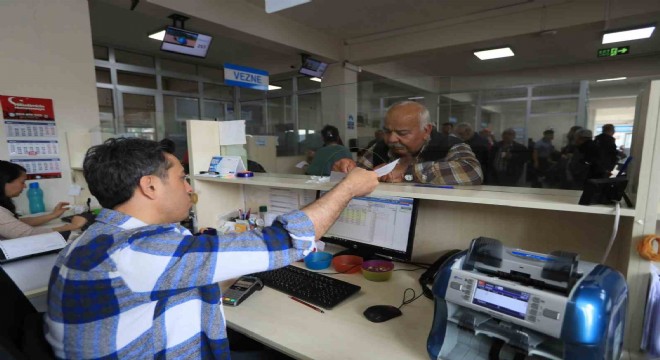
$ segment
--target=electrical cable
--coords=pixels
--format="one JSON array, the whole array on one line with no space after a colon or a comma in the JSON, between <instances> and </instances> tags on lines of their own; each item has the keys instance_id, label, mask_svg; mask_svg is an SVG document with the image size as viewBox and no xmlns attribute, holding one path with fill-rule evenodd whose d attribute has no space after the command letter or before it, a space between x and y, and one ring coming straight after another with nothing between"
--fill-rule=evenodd
<instances>
[{"instance_id":1,"label":"electrical cable","mask_svg":"<svg viewBox=\"0 0 660 360\"><path fill-rule=\"evenodd\" d=\"M605 252L602 258L601 263L604 264L610 252L617 234L618 230L619 223L620 217L620 203L616 201L615 206L615 220L614 222L611 236Z\"/></svg>"},{"instance_id":2,"label":"electrical cable","mask_svg":"<svg viewBox=\"0 0 660 360\"><path fill-rule=\"evenodd\" d=\"M416 293L413 288L408 288L404 290L402 303L401 304L398 308L399 309L405 305L407 305L413 302L422 296L423 296L423 293L419 294L421 295L416 295ZM406 300L406 296L410 290L411 293L412 291L412 298Z\"/></svg>"},{"instance_id":3,"label":"electrical cable","mask_svg":"<svg viewBox=\"0 0 660 360\"><path fill-rule=\"evenodd\" d=\"M643 258L651 261L660 262L660 236L652 234L644 237L637 245L637 250L640 256ZM653 245L655 241L655 246Z\"/></svg>"}]
</instances>

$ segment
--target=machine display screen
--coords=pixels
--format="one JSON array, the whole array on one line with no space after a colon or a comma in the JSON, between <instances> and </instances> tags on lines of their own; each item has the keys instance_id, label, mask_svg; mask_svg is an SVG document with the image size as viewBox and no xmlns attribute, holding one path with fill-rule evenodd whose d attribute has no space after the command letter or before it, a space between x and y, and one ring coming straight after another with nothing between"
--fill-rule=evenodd
<instances>
[{"instance_id":1,"label":"machine display screen","mask_svg":"<svg viewBox=\"0 0 660 360\"><path fill-rule=\"evenodd\" d=\"M527 312L528 303L530 298L530 294L525 292L515 290L486 282L487 281L479 280L477 286L473 299L473 304L479 305L498 312L524 320Z\"/></svg>"}]
</instances>

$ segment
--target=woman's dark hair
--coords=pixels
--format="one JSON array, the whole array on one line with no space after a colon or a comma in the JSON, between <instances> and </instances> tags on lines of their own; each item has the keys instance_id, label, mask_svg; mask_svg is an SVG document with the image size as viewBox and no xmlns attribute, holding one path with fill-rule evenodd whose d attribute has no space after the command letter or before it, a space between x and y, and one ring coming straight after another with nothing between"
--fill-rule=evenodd
<instances>
[{"instance_id":1,"label":"woman's dark hair","mask_svg":"<svg viewBox=\"0 0 660 360\"><path fill-rule=\"evenodd\" d=\"M13 181L18 178L23 174L27 172L25 168L17 164L6 161L0 160L0 206L4 207L13 213L15 217L19 217L18 216L15 211L15 206L11 198L9 198L5 192L5 185Z\"/></svg>"},{"instance_id":2,"label":"woman's dark hair","mask_svg":"<svg viewBox=\"0 0 660 360\"><path fill-rule=\"evenodd\" d=\"M327 144L332 142L336 143L340 145L344 145L339 135L338 129L335 127L331 125L325 125L321 131L321 135L325 144L328 145Z\"/></svg>"},{"instance_id":3,"label":"woman's dark hair","mask_svg":"<svg viewBox=\"0 0 660 360\"><path fill-rule=\"evenodd\" d=\"M167 160L165 156L169 149L155 141L133 138L112 138L107 140L103 144L91 147L86 154L83 165L83 172L90 191L104 208L112 209L130 199L143 176L156 175L163 179L167 179L167 171L172 165Z\"/></svg>"}]
</instances>

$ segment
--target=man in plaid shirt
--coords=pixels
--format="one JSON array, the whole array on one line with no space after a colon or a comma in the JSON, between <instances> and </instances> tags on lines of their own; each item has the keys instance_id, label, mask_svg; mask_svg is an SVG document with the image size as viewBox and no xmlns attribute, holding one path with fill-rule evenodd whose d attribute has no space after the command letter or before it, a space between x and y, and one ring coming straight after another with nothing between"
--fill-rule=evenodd
<instances>
[{"instance_id":1,"label":"man in plaid shirt","mask_svg":"<svg viewBox=\"0 0 660 360\"><path fill-rule=\"evenodd\" d=\"M192 203L190 197L192 191L180 162L154 141L121 138L109 140L88 150L84 163L84 175L91 192L104 208L87 231L61 251L51 274L48 295L48 313L46 317L46 337L58 358L79 359L99 358L114 359L191 359L195 358L228 359L230 353L218 282L247 274L281 267L300 259L315 247L315 241L330 227L353 196L362 196L371 192L377 184L377 175L365 170L353 171L322 198L302 209L280 217L269 227L244 233L221 236L195 236L177 223L186 218Z\"/></svg>"},{"instance_id":2,"label":"man in plaid shirt","mask_svg":"<svg viewBox=\"0 0 660 360\"><path fill-rule=\"evenodd\" d=\"M374 169L382 166L398 158L399 162L392 172L379 179L385 182L408 182L455 185L478 185L482 183L483 177L481 166L470 147L457 137L444 135L435 130L429 120L429 112L422 104L411 101L402 101L391 106L387 111L384 129L385 135L383 141L379 141L367 150L357 163L350 159L341 159L332 166L334 171L348 172L357 166L367 169Z\"/></svg>"}]
</instances>

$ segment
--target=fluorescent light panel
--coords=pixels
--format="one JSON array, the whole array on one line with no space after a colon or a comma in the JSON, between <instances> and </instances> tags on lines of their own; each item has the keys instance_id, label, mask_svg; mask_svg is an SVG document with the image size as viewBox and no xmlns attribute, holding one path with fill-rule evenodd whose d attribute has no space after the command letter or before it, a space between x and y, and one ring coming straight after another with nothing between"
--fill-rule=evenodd
<instances>
[{"instance_id":1,"label":"fluorescent light panel","mask_svg":"<svg viewBox=\"0 0 660 360\"><path fill-rule=\"evenodd\" d=\"M162 41L164 38L165 34L165 30L161 30L161 31L148 35L149 38L156 40Z\"/></svg>"},{"instance_id":2,"label":"fluorescent light panel","mask_svg":"<svg viewBox=\"0 0 660 360\"><path fill-rule=\"evenodd\" d=\"M595 80L598 82L616 81L623 80L627 79L627 77L619 77L615 78L611 78Z\"/></svg>"},{"instance_id":3,"label":"fluorescent light panel","mask_svg":"<svg viewBox=\"0 0 660 360\"><path fill-rule=\"evenodd\" d=\"M409 97L408 100L417 100L424 99L424 96L417 96L413 97Z\"/></svg>"},{"instance_id":4,"label":"fluorescent light panel","mask_svg":"<svg viewBox=\"0 0 660 360\"><path fill-rule=\"evenodd\" d=\"M271 13L310 2L312 0L265 0L265 9L266 13Z\"/></svg>"},{"instance_id":5,"label":"fluorescent light panel","mask_svg":"<svg viewBox=\"0 0 660 360\"><path fill-rule=\"evenodd\" d=\"M309 79L312 81L318 82L322 82L322 79L317 77L313 77Z\"/></svg>"},{"instance_id":6,"label":"fluorescent light panel","mask_svg":"<svg viewBox=\"0 0 660 360\"><path fill-rule=\"evenodd\" d=\"M493 59L497 58L510 57L515 55L510 47L501 48L479 51L475 51L474 54L476 56L481 60L486 60Z\"/></svg>"},{"instance_id":7,"label":"fluorescent light panel","mask_svg":"<svg viewBox=\"0 0 660 360\"><path fill-rule=\"evenodd\" d=\"M271 86L269 83L268 88L269 91L274 90L278 90L282 88L283 87L272 85Z\"/></svg>"},{"instance_id":8,"label":"fluorescent light panel","mask_svg":"<svg viewBox=\"0 0 660 360\"><path fill-rule=\"evenodd\" d=\"M602 44L614 43L618 42L649 38L652 34L656 26L650 26L636 29L619 31L607 33L604 34L602 40Z\"/></svg>"}]
</instances>

